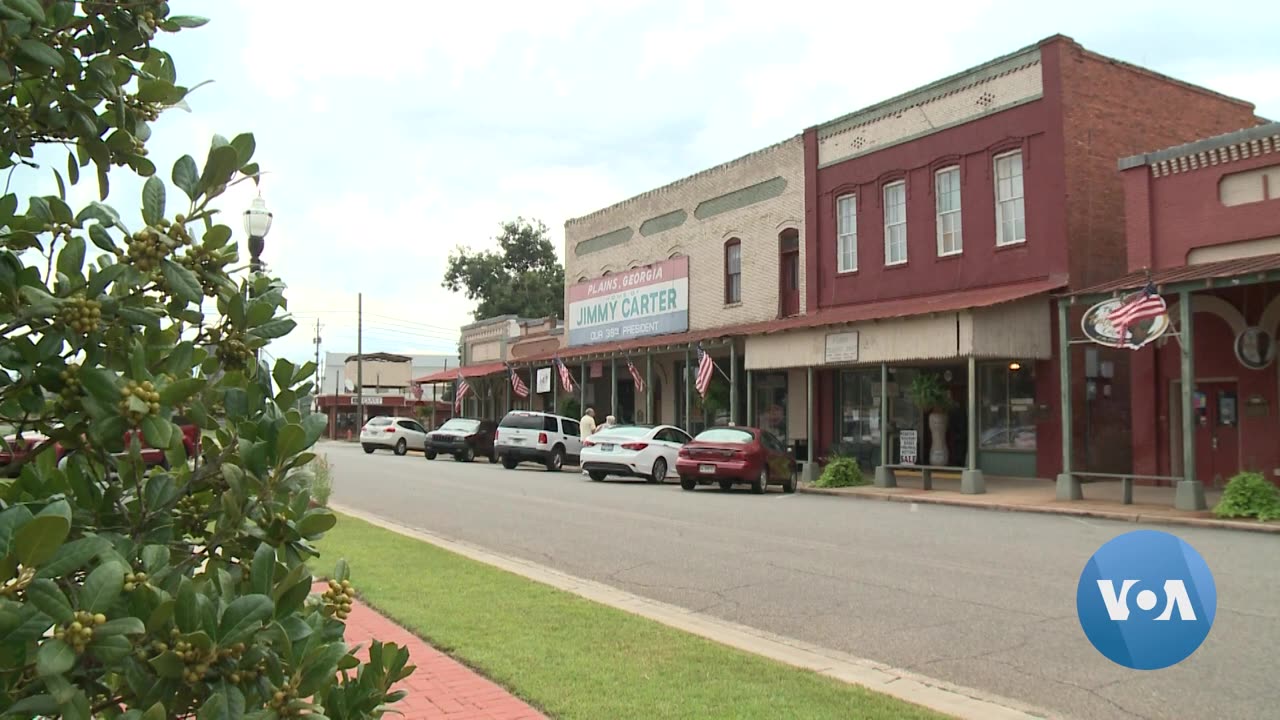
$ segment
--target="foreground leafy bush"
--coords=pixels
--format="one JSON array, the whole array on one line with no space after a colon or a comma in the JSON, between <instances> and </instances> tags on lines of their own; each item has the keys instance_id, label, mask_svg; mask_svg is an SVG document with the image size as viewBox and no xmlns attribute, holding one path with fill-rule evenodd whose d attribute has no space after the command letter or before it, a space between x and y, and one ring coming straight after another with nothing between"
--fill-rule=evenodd
<instances>
[{"instance_id":1,"label":"foreground leafy bush","mask_svg":"<svg viewBox=\"0 0 1280 720\"><path fill-rule=\"evenodd\" d=\"M1256 472L1246 472L1233 477L1225 487L1221 500L1213 510L1218 517L1254 517L1262 521L1280 519L1280 489L1261 474Z\"/></svg>"},{"instance_id":2,"label":"foreground leafy bush","mask_svg":"<svg viewBox=\"0 0 1280 720\"><path fill-rule=\"evenodd\" d=\"M243 278L231 227L217 222L216 200L231 185L258 177L253 135L214 139L202 166L188 154L172 165L172 184L185 195L183 213L171 214L167 188L145 150L150 121L185 97L169 56L149 44L154 33L202 25L200 18L170 16L167 3L145 0L127 3L7 0L0 4L0 166L33 165L36 146L69 146L66 181L54 170L60 194L30 198L23 214L13 193L0 197L0 425L51 439L13 457L0 484L0 717L170 718L376 717L400 695L389 688L411 670L405 648L375 642L363 666L342 637L352 592L345 563L338 563L330 592L313 597L306 561L318 555L314 544L337 520L326 508L310 508L312 447L326 420L294 409L315 368L277 361L272 369L258 363L255 351L292 330L281 281L258 274ZM126 166L145 178L141 204L142 227L132 230L113 207L97 202L73 213L64 192L92 162L103 200L108 196L107 169ZM187 458L176 412L205 431L196 458ZM165 452L170 469L144 464L142 441Z\"/></svg>"},{"instance_id":3,"label":"foreground leafy bush","mask_svg":"<svg viewBox=\"0 0 1280 720\"><path fill-rule=\"evenodd\" d=\"M322 455L315 458L309 465L312 475L309 487L309 494L312 501L318 506L327 507L332 491L332 468L327 455Z\"/></svg>"},{"instance_id":4,"label":"foreground leafy bush","mask_svg":"<svg viewBox=\"0 0 1280 720\"><path fill-rule=\"evenodd\" d=\"M869 481L865 478L856 459L851 457L835 456L825 466L814 486L824 488L836 488L868 485Z\"/></svg>"}]
</instances>

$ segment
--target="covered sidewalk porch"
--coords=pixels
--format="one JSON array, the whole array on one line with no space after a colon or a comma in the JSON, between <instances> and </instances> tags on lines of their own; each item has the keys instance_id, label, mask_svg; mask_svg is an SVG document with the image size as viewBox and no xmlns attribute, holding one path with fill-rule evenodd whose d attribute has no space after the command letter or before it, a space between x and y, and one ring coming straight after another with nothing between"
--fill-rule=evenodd
<instances>
[{"instance_id":1,"label":"covered sidewalk porch","mask_svg":"<svg viewBox=\"0 0 1280 720\"><path fill-rule=\"evenodd\" d=\"M505 413L510 407L508 401L499 402L502 388L500 384L508 380L507 366L501 362L492 362L447 369L414 379L412 382L419 385L444 385L452 388L455 399L458 388L458 379L460 375L472 389L464 396L460 416L484 419L500 419L499 413ZM457 404L451 403L449 407L454 408ZM510 387L509 382L506 387L509 392Z\"/></svg>"},{"instance_id":2,"label":"covered sidewalk porch","mask_svg":"<svg viewBox=\"0 0 1280 720\"><path fill-rule=\"evenodd\" d=\"M1220 369L1222 355L1233 355L1233 348L1207 348L1198 335L1208 329L1204 315L1217 314L1216 309L1229 304L1222 293L1245 292L1256 286L1280 282L1280 254L1246 258L1132 273L1117 280L1062 295L1058 303L1059 347L1094 343L1126 346L1135 353L1132 369L1135 390L1131 397L1133 418L1150 422L1135 422L1131 435L1138 470L1165 467L1166 472L1095 473L1079 466L1072 447L1073 399L1068 389L1080 379L1073 371L1070 353L1059 353L1062 427L1062 471L1057 478L1056 497L1058 501L1082 501L1084 479L1119 480L1134 493L1134 481L1173 485L1173 508L1196 513L1207 509L1215 493L1207 492L1201 454L1218 450L1217 434L1207 443L1197 433L1209 424L1209 415L1223 413L1213 421L1238 428L1242 417L1232 395L1230 405L1211 409L1203 387L1222 378L1204 376L1198 366L1212 362ZM1137 325L1133 334L1121 339L1105 315L1150 285L1168 303L1166 315ZM1159 352L1170 354L1178 362L1167 409L1170 459L1153 464L1141 458L1155 458L1160 441L1156 418L1162 389L1159 377L1151 377ZM1265 319L1270 310L1263 313L1262 324L1277 325L1280 318ZM1073 329L1073 310L1086 312ZM1234 375L1248 370L1239 364L1232 364ZM1264 450L1275 450L1272 432ZM1274 340L1276 327L1262 328ZM1276 375L1278 369L1271 367L1264 371ZM1242 464L1245 453L1238 453Z\"/></svg>"}]
</instances>

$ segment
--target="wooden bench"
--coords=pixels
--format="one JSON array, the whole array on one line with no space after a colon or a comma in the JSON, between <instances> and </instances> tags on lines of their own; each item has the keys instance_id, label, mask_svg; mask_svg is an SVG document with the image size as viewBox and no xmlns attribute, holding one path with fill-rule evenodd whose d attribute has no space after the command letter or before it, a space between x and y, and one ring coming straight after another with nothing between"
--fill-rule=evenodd
<instances>
[{"instance_id":1,"label":"wooden bench","mask_svg":"<svg viewBox=\"0 0 1280 720\"><path fill-rule=\"evenodd\" d=\"M1108 473L1086 472L1072 471L1069 475L1069 484L1065 489L1062 485L1062 475L1059 481L1058 499L1083 500L1082 484L1078 477L1098 478L1105 480L1120 480L1122 488L1122 504L1129 505L1133 504L1133 491L1135 479L1171 481L1175 484L1183 478L1166 476ZM1069 496L1063 498L1064 493Z\"/></svg>"},{"instance_id":2,"label":"wooden bench","mask_svg":"<svg viewBox=\"0 0 1280 720\"><path fill-rule=\"evenodd\" d=\"M897 487L895 470L920 470L922 477L922 485L924 490L932 490L932 475L934 471L951 472L962 475L966 468L957 466L946 466L903 464L889 464L878 466L876 474L875 483L876 487Z\"/></svg>"}]
</instances>

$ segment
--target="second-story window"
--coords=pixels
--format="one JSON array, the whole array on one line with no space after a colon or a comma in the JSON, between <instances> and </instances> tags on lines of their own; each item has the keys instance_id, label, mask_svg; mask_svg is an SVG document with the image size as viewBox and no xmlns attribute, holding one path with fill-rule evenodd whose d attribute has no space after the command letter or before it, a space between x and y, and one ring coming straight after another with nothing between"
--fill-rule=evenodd
<instances>
[{"instance_id":1,"label":"second-story window","mask_svg":"<svg viewBox=\"0 0 1280 720\"><path fill-rule=\"evenodd\" d=\"M1006 246L1025 242L1027 238L1026 233L1023 185L1023 172L1022 153L1019 151L995 157L997 231L996 240L997 246Z\"/></svg>"},{"instance_id":2,"label":"second-story window","mask_svg":"<svg viewBox=\"0 0 1280 720\"><path fill-rule=\"evenodd\" d=\"M885 256L885 265L905 264L908 259L907 250L905 182L897 182L884 187Z\"/></svg>"},{"instance_id":3,"label":"second-story window","mask_svg":"<svg viewBox=\"0 0 1280 720\"><path fill-rule=\"evenodd\" d=\"M956 255L962 253L961 208L961 197L959 168L954 166L937 171L935 178L936 211L938 256Z\"/></svg>"},{"instance_id":4,"label":"second-story window","mask_svg":"<svg viewBox=\"0 0 1280 720\"><path fill-rule=\"evenodd\" d=\"M725 244L725 304L741 303L741 241L734 237Z\"/></svg>"},{"instance_id":5,"label":"second-story window","mask_svg":"<svg viewBox=\"0 0 1280 720\"><path fill-rule=\"evenodd\" d=\"M851 272L857 270L857 236L856 213L856 195L845 195L837 199L837 248L838 272Z\"/></svg>"}]
</instances>

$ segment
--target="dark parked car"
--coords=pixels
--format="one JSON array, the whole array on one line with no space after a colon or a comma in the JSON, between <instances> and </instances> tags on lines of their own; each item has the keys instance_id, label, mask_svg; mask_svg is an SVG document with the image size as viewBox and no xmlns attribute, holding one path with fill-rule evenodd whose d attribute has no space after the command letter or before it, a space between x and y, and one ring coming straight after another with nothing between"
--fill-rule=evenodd
<instances>
[{"instance_id":1,"label":"dark parked car","mask_svg":"<svg viewBox=\"0 0 1280 720\"><path fill-rule=\"evenodd\" d=\"M735 484L750 484L753 493L760 494L767 492L769 484L782 484L785 493L794 493L797 487L796 463L789 449L772 433L757 428L743 427L715 427L702 432L679 450L676 468L683 490L695 490L698 485L718 483L721 489L727 491Z\"/></svg>"},{"instance_id":2,"label":"dark parked car","mask_svg":"<svg viewBox=\"0 0 1280 720\"><path fill-rule=\"evenodd\" d=\"M492 463L497 463L497 458L494 452L494 436L497 425L494 421L462 418L454 418L447 421L438 429L427 434L425 452L427 459L432 460L439 454L451 454L457 461L470 462L477 456L486 457Z\"/></svg>"}]
</instances>

